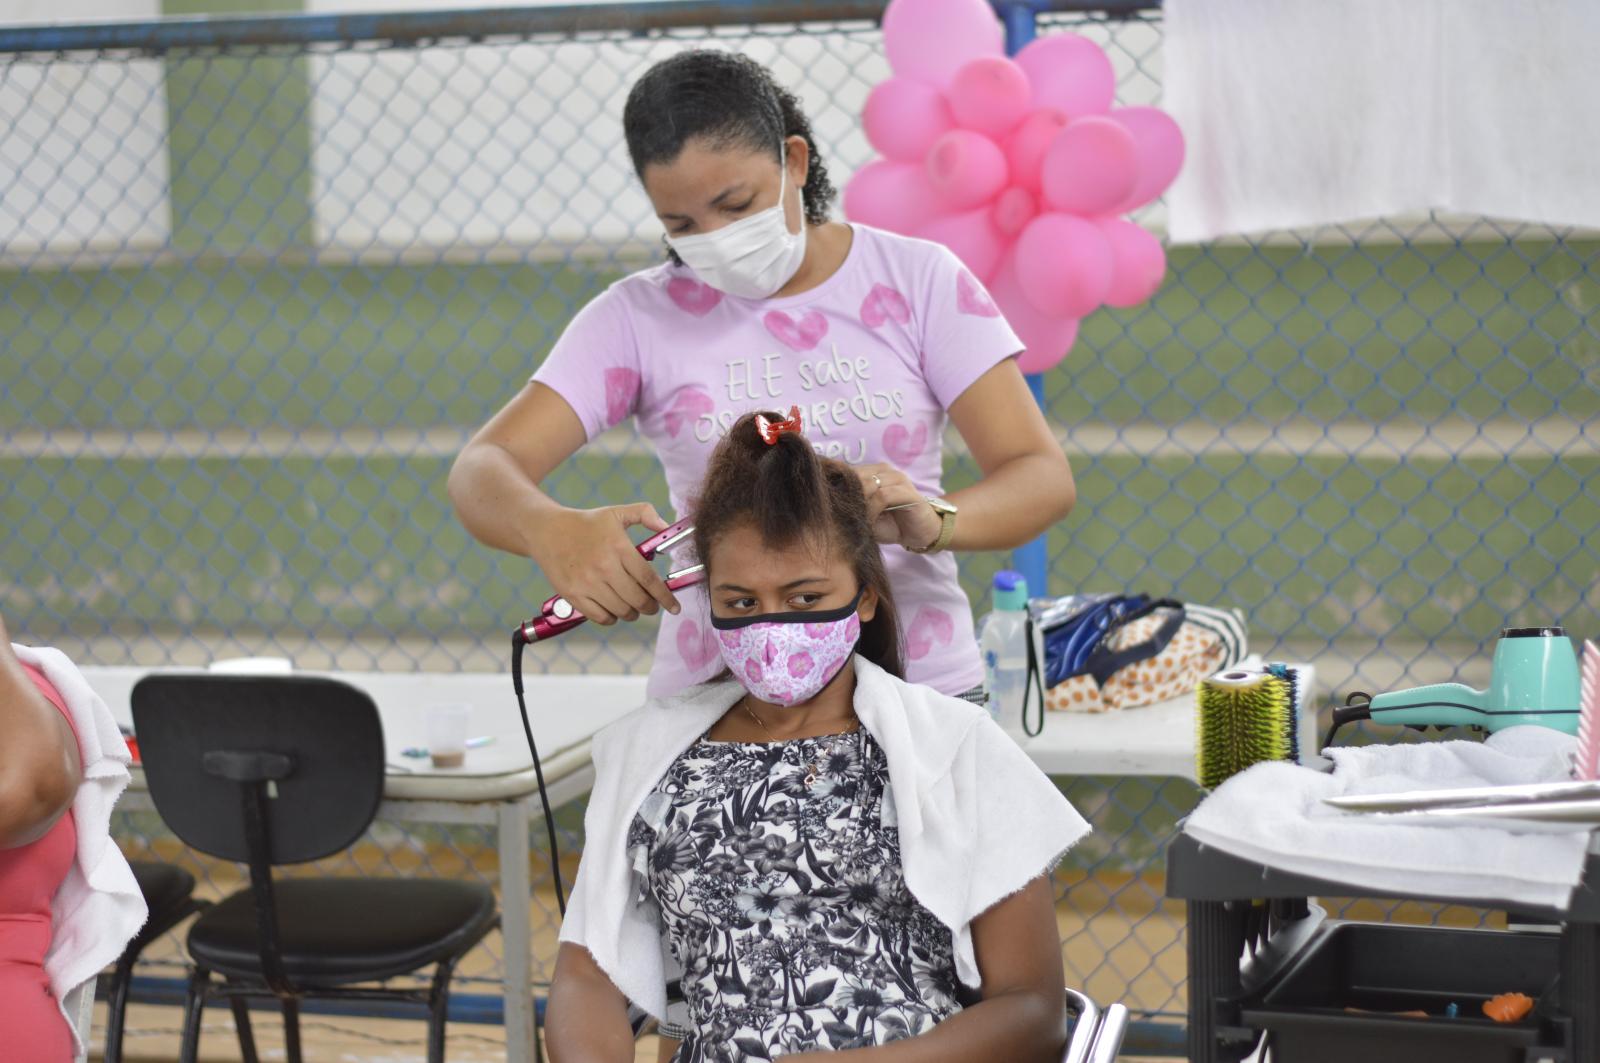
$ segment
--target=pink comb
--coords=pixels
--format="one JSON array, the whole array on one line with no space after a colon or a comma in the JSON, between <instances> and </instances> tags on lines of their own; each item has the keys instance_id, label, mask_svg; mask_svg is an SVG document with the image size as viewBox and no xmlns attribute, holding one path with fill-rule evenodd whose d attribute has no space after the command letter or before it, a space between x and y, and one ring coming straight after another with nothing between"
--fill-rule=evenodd
<instances>
[{"instance_id":1,"label":"pink comb","mask_svg":"<svg viewBox=\"0 0 1600 1063\"><path fill-rule=\"evenodd\" d=\"M1584 640L1581 670L1580 707L1577 748L1573 769L1573 778L1578 781L1595 781L1600 775L1600 646L1589 640Z\"/></svg>"}]
</instances>

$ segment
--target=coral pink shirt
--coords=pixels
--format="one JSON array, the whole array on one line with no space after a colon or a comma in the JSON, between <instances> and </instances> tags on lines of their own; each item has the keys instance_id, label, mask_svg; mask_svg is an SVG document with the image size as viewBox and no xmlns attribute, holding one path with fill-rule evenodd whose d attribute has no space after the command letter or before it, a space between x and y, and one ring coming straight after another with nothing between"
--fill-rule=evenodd
<instances>
[{"instance_id":1,"label":"coral pink shirt","mask_svg":"<svg viewBox=\"0 0 1600 1063\"><path fill-rule=\"evenodd\" d=\"M77 837L73 816L70 809L43 837L24 847L0 850L0 1013L5 1043L4 1058L10 1063L68 1063L73 1057L72 1035L52 992L43 964L52 939L51 902L74 861ZM24 670L47 699L58 708L71 726L71 718L57 690L36 670L24 664Z\"/></svg>"},{"instance_id":2,"label":"coral pink shirt","mask_svg":"<svg viewBox=\"0 0 1600 1063\"><path fill-rule=\"evenodd\" d=\"M856 225L845 263L820 286L798 295L759 301L728 296L700 282L687 267L665 264L624 277L588 304L571 322L533 378L561 395L578 415L590 440L631 415L660 458L676 513L690 511L713 447L740 416L752 410L802 408L805 432L819 453L855 464L888 463L903 469L924 495L942 495L942 440L949 406L984 373L1023 348L983 287L948 249L936 244ZM971 606L959 584L956 563L951 554L915 555L895 546L883 550L901 622L909 680L955 695L982 684ZM648 689L660 698L713 677L723 669L702 588L678 593L684 611L663 617Z\"/></svg>"}]
</instances>

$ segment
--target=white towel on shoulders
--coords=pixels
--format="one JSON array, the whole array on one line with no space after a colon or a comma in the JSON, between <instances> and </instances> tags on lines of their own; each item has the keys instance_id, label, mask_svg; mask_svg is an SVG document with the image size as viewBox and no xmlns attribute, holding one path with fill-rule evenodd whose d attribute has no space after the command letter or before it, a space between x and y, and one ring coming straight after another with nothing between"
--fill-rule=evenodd
<instances>
[{"instance_id":1,"label":"white towel on shoulders","mask_svg":"<svg viewBox=\"0 0 1600 1063\"><path fill-rule=\"evenodd\" d=\"M19 660L39 670L61 696L69 712L79 743L84 778L71 805L77 836L76 857L52 903L52 939L44 964L54 994L73 1031L78 1060L87 1057L86 1034L93 1005L95 979L100 971L116 960L147 919L147 906L128 862L110 836L110 814L130 779L130 753L113 715L70 659L58 649L12 645Z\"/></svg>"},{"instance_id":2,"label":"white towel on shoulders","mask_svg":"<svg viewBox=\"0 0 1600 1063\"><path fill-rule=\"evenodd\" d=\"M968 702L904 682L857 655L854 709L863 726L884 750L890 780L882 815L896 818L907 889L953 933L957 976L968 986L981 984L971 933L972 920L1044 872L1091 828L1060 792L983 710ZM583 945L622 993L657 1019L665 1018L667 969L664 936L651 907L639 902L626 849L627 831L637 810L675 759L741 698L744 689L732 680L695 687L671 698L651 702L596 734L592 747L596 776L585 818L585 846L559 939Z\"/></svg>"},{"instance_id":3,"label":"white towel on shoulders","mask_svg":"<svg viewBox=\"0 0 1600 1063\"><path fill-rule=\"evenodd\" d=\"M1600 66L1592 54L1600 34L1600 4L1587 0L1167 0L1164 6L1163 105L1186 133L1186 165L1167 195L1173 243L1398 215L1429 209L1564 225L1600 226L1600 198L1594 194L1600 163Z\"/></svg>"},{"instance_id":4,"label":"white towel on shoulders","mask_svg":"<svg viewBox=\"0 0 1600 1063\"><path fill-rule=\"evenodd\" d=\"M1479 899L1511 898L1548 907L1565 908L1583 873L1590 836L1584 827L1561 833L1514 833L1494 827L1384 824L1323 805L1323 797L1416 790L1565 781L1575 738L1541 726L1519 726L1497 733L1483 742L1453 741L1333 748L1323 751L1336 765L1331 774L1279 762L1260 763L1225 781L1189 815L1183 830L1198 840L1233 855L1287 871L1349 883L1382 896L1386 892Z\"/></svg>"}]
</instances>

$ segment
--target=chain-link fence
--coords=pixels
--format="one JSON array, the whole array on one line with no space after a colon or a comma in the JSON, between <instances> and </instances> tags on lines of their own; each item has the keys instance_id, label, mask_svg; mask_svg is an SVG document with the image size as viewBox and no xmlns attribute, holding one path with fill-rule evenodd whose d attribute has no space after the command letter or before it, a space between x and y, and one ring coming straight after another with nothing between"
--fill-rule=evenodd
<instances>
[{"instance_id":1,"label":"chain-link fence","mask_svg":"<svg viewBox=\"0 0 1600 1063\"><path fill-rule=\"evenodd\" d=\"M570 316L615 276L659 257L659 229L631 175L619 125L628 84L655 58L706 43L752 54L802 97L830 165L842 177L871 157L858 121L868 88L888 74L870 2L727 8L726 15L695 5L286 19L0 32L0 596L12 629L91 664L194 664L233 654L283 654L307 669L499 670L506 627L549 591L531 564L475 545L452 517L442 482L458 447L526 379ZM1486 644L1503 624L1562 621L1576 633L1600 632L1597 350L1593 236L1486 219L1426 216L1172 250L1168 284L1143 308L1096 313L1069 359L1046 379L1047 408L1079 477L1079 509L1049 537L1053 590L1130 588L1243 608L1257 650L1318 665L1323 692L1485 678ZM1068 790L1101 830L1061 873L1071 979L1150 1016L1183 1010L1182 916L1161 900L1161 848L1196 791L1173 780L1079 779ZM1155 11L1060 2L1038 30L1088 33L1115 58L1124 103L1159 98L1161 21ZM655 458L628 425L593 443L554 477L553 493L574 506L667 498ZM580 631L529 656L532 669L597 672L647 669L654 629ZM976 604L1002 557L968 556L962 574ZM977 474L953 436L948 487Z\"/></svg>"}]
</instances>

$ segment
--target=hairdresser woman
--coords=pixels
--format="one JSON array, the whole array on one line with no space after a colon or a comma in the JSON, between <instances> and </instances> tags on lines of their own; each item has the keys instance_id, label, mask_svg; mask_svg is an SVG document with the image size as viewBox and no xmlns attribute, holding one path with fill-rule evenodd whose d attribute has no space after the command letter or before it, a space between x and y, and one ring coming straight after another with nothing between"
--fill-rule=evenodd
<instances>
[{"instance_id":1,"label":"hairdresser woman","mask_svg":"<svg viewBox=\"0 0 1600 1063\"><path fill-rule=\"evenodd\" d=\"M1006 550L1031 539L1069 511L1076 497L1072 474L1013 360L1022 347L979 282L944 247L829 219L836 193L797 100L753 60L722 51L687 51L656 64L632 87L622 120L632 163L664 228L670 261L618 280L576 315L533 378L465 447L452 469L448 487L461 522L483 543L532 558L554 586L588 618L605 625L666 609L650 679L650 694L661 697L713 676L723 668L699 588L674 596L633 548L635 525L659 531L666 523L648 503L584 510L559 505L539 485L582 446L630 415L660 455L675 511L689 514L713 446L741 415L753 409L798 409L805 433L822 453L851 463L863 481L900 610L908 679L956 696L977 694L984 680L971 615L951 550ZM981 481L954 493L941 493L942 437L947 419L955 425L983 473Z\"/></svg>"}]
</instances>

